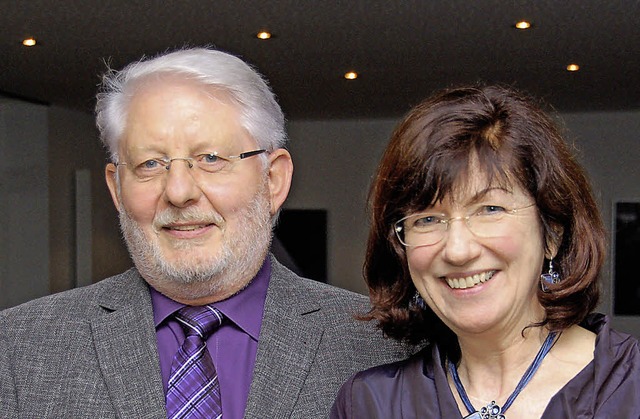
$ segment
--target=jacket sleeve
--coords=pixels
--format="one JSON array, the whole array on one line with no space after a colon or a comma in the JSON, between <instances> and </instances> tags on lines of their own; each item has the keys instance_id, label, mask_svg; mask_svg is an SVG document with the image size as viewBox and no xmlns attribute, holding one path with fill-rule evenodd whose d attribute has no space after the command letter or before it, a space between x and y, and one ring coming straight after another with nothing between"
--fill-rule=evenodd
<instances>
[{"instance_id":1,"label":"jacket sleeve","mask_svg":"<svg viewBox=\"0 0 640 419\"><path fill-rule=\"evenodd\" d=\"M18 417L16 391L12 369L10 364L11 358L11 351L9 347L9 339L7 333L7 328L5 316L0 312L0 418L7 419Z\"/></svg>"}]
</instances>

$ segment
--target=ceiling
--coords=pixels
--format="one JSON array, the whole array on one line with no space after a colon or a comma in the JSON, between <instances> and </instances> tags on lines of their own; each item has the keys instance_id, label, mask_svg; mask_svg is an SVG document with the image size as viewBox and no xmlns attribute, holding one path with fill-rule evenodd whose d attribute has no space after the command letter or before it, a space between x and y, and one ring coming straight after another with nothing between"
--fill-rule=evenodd
<instances>
[{"instance_id":1,"label":"ceiling","mask_svg":"<svg viewBox=\"0 0 640 419\"><path fill-rule=\"evenodd\" d=\"M101 0L0 0L0 93L91 112L97 84L107 62L117 69L133 60L178 47L209 45L234 53L257 67L269 80L288 118L338 118L397 117L437 88L481 81L511 84L539 96L560 111L621 110L640 109L640 27L640 1L632 0L395 0L260 0ZM533 21L533 27L525 32L514 29L514 22L524 18ZM253 36L261 28L275 33L273 38L263 42ZM29 49L20 44L26 36L34 36L40 44ZM353 68L361 74L357 80L347 81L341 75ZM572 73L565 70L567 64L577 62L582 70Z\"/></svg>"}]
</instances>

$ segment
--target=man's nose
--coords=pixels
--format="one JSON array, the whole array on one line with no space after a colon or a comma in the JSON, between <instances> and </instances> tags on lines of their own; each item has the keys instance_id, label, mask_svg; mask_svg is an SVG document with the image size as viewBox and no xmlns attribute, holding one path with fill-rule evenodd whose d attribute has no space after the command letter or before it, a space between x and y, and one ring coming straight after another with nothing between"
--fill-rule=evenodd
<instances>
[{"instance_id":1,"label":"man's nose","mask_svg":"<svg viewBox=\"0 0 640 419\"><path fill-rule=\"evenodd\" d=\"M167 172L165 175L165 187L164 192L165 198L168 202L177 207L184 207L189 205L198 200L202 192L194 176L196 169L190 159L184 158L173 158L167 166Z\"/></svg>"},{"instance_id":2,"label":"man's nose","mask_svg":"<svg viewBox=\"0 0 640 419\"><path fill-rule=\"evenodd\" d=\"M190 158L184 157L186 158L173 158L168 161L168 163L165 168L169 171L171 168L172 163L175 161L184 161L187 165L189 169L193 168L193 162L191 158Z\"/></svg>"}]
</instances>

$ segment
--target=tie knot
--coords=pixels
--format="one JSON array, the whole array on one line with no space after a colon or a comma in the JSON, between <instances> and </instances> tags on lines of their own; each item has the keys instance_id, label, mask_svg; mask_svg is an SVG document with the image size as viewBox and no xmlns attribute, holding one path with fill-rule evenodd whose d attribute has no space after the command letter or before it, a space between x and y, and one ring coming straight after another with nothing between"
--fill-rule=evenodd
<instances>
[{"instance_id":1,"label":"tie knot","mask_svg":"<svg viewBox=\"0 0 640 419\"><path fill-rule=\"evenodd\" d=\"M223 314L217 309L208 305L206 306L186 306L181 309L175 314L175 318L180 322L185 332L186 336L198 335L202 340L206 340L221 323L223 319Z\"/></svg>"}]
</instances>

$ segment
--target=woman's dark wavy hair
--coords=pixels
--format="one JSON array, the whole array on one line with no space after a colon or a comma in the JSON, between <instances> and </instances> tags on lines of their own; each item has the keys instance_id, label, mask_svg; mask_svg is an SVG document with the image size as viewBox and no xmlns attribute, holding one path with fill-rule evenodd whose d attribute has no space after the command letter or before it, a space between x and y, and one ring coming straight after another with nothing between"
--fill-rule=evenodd
<instances>
[{"instance_id":1,"label":"woman's dark wavy hair","mask_svg":"<svg viewBox=\"0 0 640 419\"><path fill-rule=\"evenodd\" d=\"M605 230L587 177L551 119L531 99L507 87L483 86L444 90L427 99L411 110L396 128L380 163L370 191L369 199L371 223L364 271L373 307L365 318L377 320L379 326L387 336L411 344L430 342L442 345L450 351L456 351L456 337L429 308L421 309L410 303L416 291L410 277L404 248L394 234L393 225L398 219L450 196L454 192L456 181L469 175L471 158L479 164L480 171L492 182L516 183L534 199L539 212L544 233L546 251L557 246L557 253L554 258L554 269L560 273L562 281L547 293L538 291L538 297L547 314L542 324L553 330L562 330L580 322L596 307L599 297L598 277L605 255Z\"/></svg>"}]
</instances>

